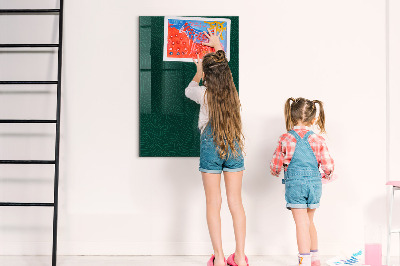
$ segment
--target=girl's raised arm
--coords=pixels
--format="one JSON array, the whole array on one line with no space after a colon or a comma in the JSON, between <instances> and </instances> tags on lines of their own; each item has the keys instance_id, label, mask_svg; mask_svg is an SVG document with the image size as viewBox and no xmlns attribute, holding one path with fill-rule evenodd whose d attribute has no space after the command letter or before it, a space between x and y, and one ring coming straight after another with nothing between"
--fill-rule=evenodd
<instances>
[{"instance_id":1,"label":"girl's raised arm","mask_svg":"<svg viewBox=\"0 0 400 266\"><path fill-rule=\"evenodd\" d=\"M197 71L191 82L190 82L188 86L185 90L185 93L186 97L194 101L199 104L204 100L205 87L199 86L199 83L202 77L203 73L202 66L202 62L199 58L199 56L197 56L197 62L194 58L193 60L197 68Z\"/></svg>"},{"instance_id":2,"label":"girl's raised arm","mask_svg":"<svg viewBox=\"0 0 400 266\"><path fill-rule=\"evenodd\" d=\"M197 62L194 58L193 61L195 63L197 70L195 75L192 80L198 83L199 83L203 76L202 61L199 57L199 55L197 55Z\"/></svg>"}]
</instances>

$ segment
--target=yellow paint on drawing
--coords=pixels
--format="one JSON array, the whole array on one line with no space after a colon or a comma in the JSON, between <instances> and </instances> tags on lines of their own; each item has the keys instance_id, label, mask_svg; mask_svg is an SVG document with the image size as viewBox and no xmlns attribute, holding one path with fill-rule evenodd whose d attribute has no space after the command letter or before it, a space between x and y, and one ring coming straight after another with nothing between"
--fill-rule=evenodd
<instances>
[{"instance_id":1,"label":"yellow paint on drawing","mask_svg":"<svg viewBox=\"0 0 400 266\"><path fill-rule=\"evenodd\" d=\"M225 28L223 25L224 22L212 21L203 21L208 24L209 24L210 29L213 30L211 29L215 29L219 32L223 32L222 31L226 30L226 26ZM220 36L222 40L224 40L223 37L222 33Z\"/></svg>"}]
</instances>

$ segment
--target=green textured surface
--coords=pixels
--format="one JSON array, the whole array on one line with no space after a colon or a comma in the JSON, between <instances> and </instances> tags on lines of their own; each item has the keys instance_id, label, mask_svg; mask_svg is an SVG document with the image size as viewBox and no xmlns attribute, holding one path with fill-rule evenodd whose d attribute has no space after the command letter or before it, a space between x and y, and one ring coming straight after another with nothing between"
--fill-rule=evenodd
<instances>
[{"instance_id":1,"label":"green textured surface","mask_svg":"<svg viewBox=\"0 0 400 266\"><path fill-rule=\"evenodd\" d=\"M195 75L196 69L194 63L178 62L163 62L163 48L164 16L141 16L139 20L140 40L140 97L140 146L139 157L199 157L200 134L198 128L199 105L185 97L184 90ZM214 16L221 18L229 18L231 22L231 44L230 66L236 87L239 89L239 53L238 49L239 31L239 17Z\"/></svg>"}]
</instances>

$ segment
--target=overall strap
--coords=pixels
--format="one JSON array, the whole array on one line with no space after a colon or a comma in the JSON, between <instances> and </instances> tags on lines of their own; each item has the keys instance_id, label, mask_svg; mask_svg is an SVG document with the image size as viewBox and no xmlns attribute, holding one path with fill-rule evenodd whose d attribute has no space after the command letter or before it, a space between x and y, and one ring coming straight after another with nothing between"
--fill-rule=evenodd
<instances>
[{"instance_id":1,"label":"overall strap","mask_svg":"<svg viewBox=\"0 0 400 266\"><path fill-rule=\"evenodd\" d=\"M301 140L301 138L298 134L298 133L293 130L292 130L287 133L289 133L295 137L297 141Z\"/></svg>"},{"instance_id":2,"label":"overall strap","mask_svg":"<svg viewBox=\"0 0 400 266\"><path fill-rule=\"evenodd\" d=\"M305 134L303 138L304 140L308 140L308 137L313 134L314 134L314 132L310 130L311 131L309 131Z\"/></svg>"},{"instance_id":3,"label":"overall strap","mask_svg":"<svg viewBox=\"0 0 400 266\"><path fill-rule=\"evenodd\" d=\"M309 142L308 139L310 135L315 134L311 130L306 133L302 139L297 132L293 130L289 132L295 137L297 141L296 147L290 162L285 172L285 180L300 178L308 178L319 177L320 179L320 174L318 168L318 162Z\"/></svg>"}]
</instances>

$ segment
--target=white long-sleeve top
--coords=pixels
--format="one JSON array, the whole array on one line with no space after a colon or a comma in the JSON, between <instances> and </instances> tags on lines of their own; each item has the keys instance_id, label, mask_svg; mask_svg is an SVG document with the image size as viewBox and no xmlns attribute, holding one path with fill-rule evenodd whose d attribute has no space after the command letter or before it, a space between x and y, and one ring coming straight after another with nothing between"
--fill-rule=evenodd
<instances>
[{"instance_id":1,"label":"white long-sleeve top","mask_svg":"<svg viewBox=\"0 0 400 266\"><path fill-rule=\"evenodd\" d=\"M200 104L200 108L198 124L198 128L203 132L204 129L209 121L209 114L207 101L205 97L206 88L205 86L201 86L195 81L191 81L188 86L185 90L185 93L186 97L194 101L199 104Z\"/></svg>"}]
</instances>

